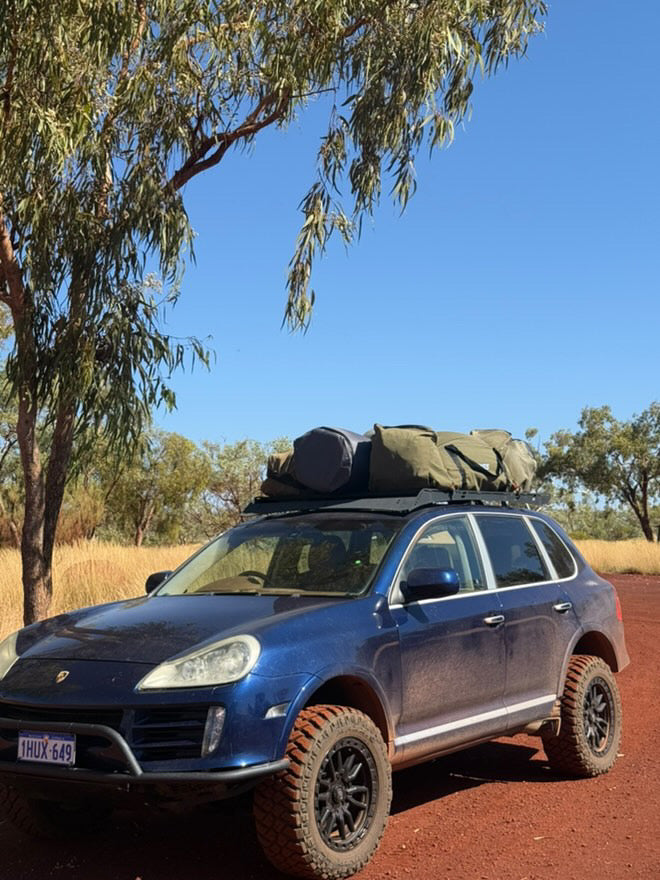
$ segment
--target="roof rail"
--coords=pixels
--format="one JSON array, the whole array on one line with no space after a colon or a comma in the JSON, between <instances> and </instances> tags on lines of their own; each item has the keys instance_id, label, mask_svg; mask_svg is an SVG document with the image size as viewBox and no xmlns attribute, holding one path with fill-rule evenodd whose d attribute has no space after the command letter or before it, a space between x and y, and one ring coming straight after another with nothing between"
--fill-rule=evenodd
<instances>
[{"instance_id":1,"label":"roof rail","mask_svg":"<svg viewBox=\"0 0 660 880\"><path fill-rule=\"evenodd\" d=\"M523 493L496 491L484 492L469 490L440 490L425 488L416 494L392 496L369 496L333 497L314 496L285 499L256 498L244 508L243 514L247 516L266 515L324 510L367 511L406 514L416 509L429 506L450 504L454 503L537 508L549 502L549 495L537 493Z\"/></svg>"}]
</instances>

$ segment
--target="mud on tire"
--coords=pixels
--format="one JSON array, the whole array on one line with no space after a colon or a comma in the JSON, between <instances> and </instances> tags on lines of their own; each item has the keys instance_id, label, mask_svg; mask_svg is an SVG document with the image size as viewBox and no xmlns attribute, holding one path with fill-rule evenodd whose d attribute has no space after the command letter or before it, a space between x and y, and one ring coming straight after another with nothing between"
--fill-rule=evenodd
<instances>
[{"instance_id":1,"label":"mud on tire","mask_svg":"<svg viewBox=\"0 0 660 880\"><path fill-rule=\"evenodd\" d=\"M0 785L0 821L6 820L17 830L27 836L48 839L59 839L87 834L100 829L111 812L109 807L97 802L63 803L28 798L21 792L9 786Z\"/></svg>"},{"instance_id":2,"label":"mud on tire","mask_svg":"<svg viewBox=\"0 0 660 880\"><path fill-rule=\"evenodd\" d=\"M366 865L378 847L386 825L391 801L391 770L385 745L379 731L370 719L360 711L342 706L319 705L303 710L297 718L287 746L288 769L262 782L254 793L254 812L258 838L267 858L280 871L295 876L328 880L350 876Z\"/></svg>"},{"instance_id":3,"label":"mud on tire","mask_svg":"<svg viewBox=\"0 0 660 880\"><path fill-rule=\"evenodd\" d=\"M561 724L559 734L555 736L547 734L543 736L544 748L551 767L559 773L584 777L592 777L607 772L615 763L622 735L622 704L615 678L608 665L600 658L588 655L574 655L569 663L564 690L561 700Z\"/></svg>"}]
</instances>

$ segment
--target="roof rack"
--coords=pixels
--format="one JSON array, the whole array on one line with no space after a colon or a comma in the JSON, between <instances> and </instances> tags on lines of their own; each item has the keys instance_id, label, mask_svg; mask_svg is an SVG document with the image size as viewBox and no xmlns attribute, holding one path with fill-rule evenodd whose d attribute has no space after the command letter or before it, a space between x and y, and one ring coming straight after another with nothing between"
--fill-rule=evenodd
<instances>
[{"instance_id":1,"label":"roof rack","mask_svg":"<svg viewBox=\"0 0 660 880\"><path fill-rule=\"evenodd\" d=\"M413 495L389 496L319 497L302 497L287 499L255 498L242 510L245 516L266 515L324 510L363 511L406 514L416 509L436 505L446 505L454 503L537 508L549 502L549 495L537 493L522 493L497 491L483 492L467 490L439 490L426 488Z\"/></svg>"}]
</instances>

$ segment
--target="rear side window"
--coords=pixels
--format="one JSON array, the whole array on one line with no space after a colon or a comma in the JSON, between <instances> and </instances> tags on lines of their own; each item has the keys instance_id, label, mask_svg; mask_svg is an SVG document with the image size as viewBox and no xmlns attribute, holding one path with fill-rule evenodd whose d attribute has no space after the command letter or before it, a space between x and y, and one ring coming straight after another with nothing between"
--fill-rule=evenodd
<instances>
[{"instance_id":1,"label":"rear side window","mask_svg":"<svg viewBox=\"0 0 660 880\"><path fill-rule=\"evenodd\" d=\"M542 542L560 579L571 577L575 572L575 562L569 551L559 537L549 525L542 521L537 519L531 520L534 529Z\"/></svg>"},{"instance_id":2,"label":"rear side window","mask_svg":"<svg viewBox=\"0 0 660 880\"><path fill-rule=\"evenodd\" d=\"M515 516L477 515L477 520L489 554L498 587L522 585L549 580L550 576L542 559L533 536L526 524L521 518Z\"/></svg>"}]
</instances>

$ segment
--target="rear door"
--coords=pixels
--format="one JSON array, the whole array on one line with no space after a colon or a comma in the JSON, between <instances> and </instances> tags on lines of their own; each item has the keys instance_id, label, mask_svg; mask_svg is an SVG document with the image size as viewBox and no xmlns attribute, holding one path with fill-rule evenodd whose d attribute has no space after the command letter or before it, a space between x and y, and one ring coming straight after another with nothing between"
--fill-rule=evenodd
<instances>
[{"instance_id":1,"label":"rear door","mask_svg":"<svg viewBox=\"0 0 660 880\"><path fill-rule=\"evenodd\" d=\"M558 583L555 570L542 544L523 515L484 512L474 516L487 551L505 622L506 666L504 701L507 708L509 729L517 728L549 711L558 694L560 674L567 647L578 624L570 601Z\"/></svg>"},{"instance_id":2,"label":"rear door","mask_svg":"<svg viewBox=\"0 0 660 880\"><path fill-rule=\"evenodd\" d=\"M502 731L507 726L503 698L505 676L505 650L500 597L496 591L488 588L472 525L467 514L441 517L427 525L409 551L398 575L391 610L399 630L402 668L402 712L396 738L397 749L404 748L404 759L418 757ZM410 602L404 602L399 586L415 568L454 568L459 576L460 592L454 596Z\"/></svg>"}]
</instances>

